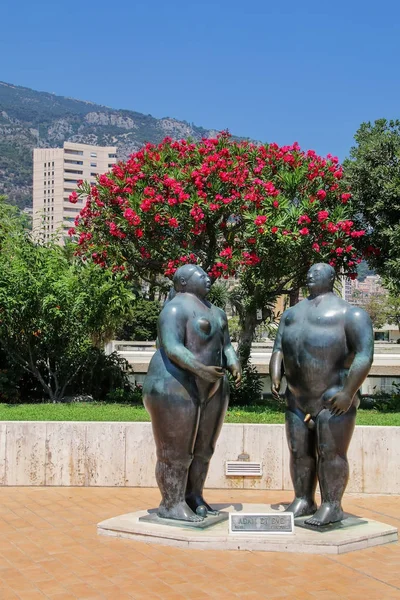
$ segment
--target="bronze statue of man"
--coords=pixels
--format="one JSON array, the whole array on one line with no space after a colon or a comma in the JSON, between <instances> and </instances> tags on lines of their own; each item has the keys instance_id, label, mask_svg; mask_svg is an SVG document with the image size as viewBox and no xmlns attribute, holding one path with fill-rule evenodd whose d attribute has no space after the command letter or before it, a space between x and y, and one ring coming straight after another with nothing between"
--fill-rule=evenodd
<instances>
[{"instance_id":1,"label":"bronze statue of man","mask_svg":"<svg viewBox=\"0 0 400 600\"><path fill-rule=\"evenodd\" d=\"M158 336L159 346L150 363L143 389L144 404L151 417L152 425L157 451L156 477L162 498L157 514L164 518L196 522L201 521L209 514L218 514L204 500L203 489L209 466L221 428L229 401L229 385L225 372L230 370L238 385L241 379L241 366L230 341L226 315L224 311L205 300L211 285L210 277L197 265L185 265L177 270L174 276L175 295L168 300L161 311L158 324Z\"/></svg>"},{"instance_id":2,"label":"bronze statue of man","mask_svg":"<svg viewBox=\"0 0 400 600\"><path fill-rule=\"evenodd\" d=\"M349 469L346 455L355 425L356 411L359 405L358 390L367 376L373 360L373 332L370 318L363 309L350 305L332 292L336 272L329 264L320 263L312 266L308 272L306 281L310 296L283 313L274 346L270 364L271 386L273 395L278 398L283 370L287 379L286 402L286 431L290 453L290 470L296 497L287 509L296 517L312 515L306 522L317 527L343 520L342 499L348 479ZM317 509L314 497L318 478L321 494L321 506Z\"/></svg>"}]
</instances>

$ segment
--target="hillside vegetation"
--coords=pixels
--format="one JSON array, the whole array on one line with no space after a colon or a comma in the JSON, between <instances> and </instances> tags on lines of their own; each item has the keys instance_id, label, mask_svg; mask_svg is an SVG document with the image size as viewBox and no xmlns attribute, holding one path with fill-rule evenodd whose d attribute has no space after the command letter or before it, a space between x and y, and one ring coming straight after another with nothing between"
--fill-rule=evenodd
<instances>
[{"instance_id":1,"label":"hillside vegetation","mask_svg":"<svg viewBox=\"0 0 400 600\"><path fill-rule=\"evenodd\" d=\"M160 119L130 110L117 110L93 103L60 96L0 82L0 194L6 194L10 202L23 208L32 205L32 151L34 147L61 147L65 141L103 145L116 145L118 149L118 158L125 159L146 142L159 143L166 135L176 139L192 137L194 140L215 135L215 131L206 129L168 117Z\"/></svg>"}]
</instances>

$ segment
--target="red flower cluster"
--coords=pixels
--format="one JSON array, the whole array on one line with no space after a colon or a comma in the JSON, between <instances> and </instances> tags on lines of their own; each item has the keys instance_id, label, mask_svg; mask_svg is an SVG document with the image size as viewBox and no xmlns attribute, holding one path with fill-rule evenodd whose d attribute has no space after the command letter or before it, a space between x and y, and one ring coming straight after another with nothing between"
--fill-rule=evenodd
<instances>
[{"instance_id":1,"label":"red flower cluster","mask_svg":"<svg viewBox=\"0 0 400 600\"><path fill-rule=\"evenodd\" d=\"M133 209L129 208L128 208L124 211L123 215L130 225L138 226L140 224L141 220L140 218Z\"/></svg>"},{"instance_id":2,"label":"red flower cluster","mask_svg":"<svg viewBox=\"0 0 400 600\"><path fill-rule=\"evenodd\" d=\"M225 257L227 259L232 259L233 253L233 251L231 247L227 247L219 253L220 258L221 257Z\"/></svg>"},{"instance_id":3,"label":"red flower cluster","mask_svg":"<svg viewBox=\"0 0 400 600\"><path fill-rule=\"evenodd\" d=\"M319 222L323 222L327 220L329 216L329 212L327 211L319 211L317 215L317 218Z\"/></svg>"},{"instance_id":4,"label":"red flower cluster","mask_svg":"<svg viewBox=\"0 0 400 600\"><path fill-rule=\"evenodd\" d=\"M243 252L242 255L244 259L241 263L248 266L253 266L258 264L261 260L257 254L253 251L254 252Z\"/></svg>"},{"instance_id":5,"label":"red flower cluster","mask_svg":"<svg viewBox=\"0 0 400 600\"><path fill-rule=\"evenodd\" d=\"M172 277L176 270L181 266L185 264L197 264L197 257L192 253L187 256L181 256L177 259L168 261L166 270L164 275Z\"/></svg>"},{"instance_id":6,"label":"red flower cluster","mask_svg":"<svg viewBox=\"0 0 400 600\"><path fill-rule=\"evenodd\" d=\"M205 215L204 216L204 212L201 209L198 204L195 204L193 208L191 209L190 214L195 222L197 223L203 220Z\"/></svg>"},{"instance_id":7,"label":"red flower cluster","mask_svg":"<svg viewBox=\"0 0 400 600\"><path fill-rule=\"evenodd\" d=\"M352 196L352 194L350 193L345 193L341 194L341 200L343 204L347 203Z\"/></svg>"}]
</instances>

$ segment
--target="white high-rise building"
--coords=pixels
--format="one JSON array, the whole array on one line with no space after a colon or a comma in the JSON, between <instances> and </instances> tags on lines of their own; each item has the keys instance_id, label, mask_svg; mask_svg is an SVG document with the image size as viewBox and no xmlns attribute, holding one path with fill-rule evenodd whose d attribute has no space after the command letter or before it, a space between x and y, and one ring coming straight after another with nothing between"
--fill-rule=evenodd
<instances>
[{"instance_id":1,"label":"white high-rise building","mask_svg":"<svg viewBox=\"0 0 400 600\"><path fill-rule=\"evenodd\" d=\"M69 195L77 189L77 182L84 179L94 184L96 175L108 172L117 161L116 147L103 147L70 142L64 142L63 148L44 148L34 149L33 160L33 230L37 237L40 237L46 241L56 234L60 243L64 243L68 230L73 226L75 218L82 208L84 201L80 199L76 204L69 203Z\"/></svg>"}]
</instances>

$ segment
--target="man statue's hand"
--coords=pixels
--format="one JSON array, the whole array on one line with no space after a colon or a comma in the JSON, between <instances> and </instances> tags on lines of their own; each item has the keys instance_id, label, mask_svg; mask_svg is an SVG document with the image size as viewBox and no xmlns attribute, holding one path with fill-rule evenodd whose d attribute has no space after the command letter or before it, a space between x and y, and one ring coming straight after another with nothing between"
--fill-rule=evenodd
<instances>
[{"instance_id":1,"label":"man statue's hand","mask_svg":"<svg viewBox=\"0 0 400 600\"><path fill-rule=\"evenodd\" d=\"M271 390L272 394L275 399L279 400L281 399L280 396L279 392L280 390L280 386L281 382L279 381L272 381L271 386Z\"/></svg>"},{"instance_id":2,"label":"man statue's hand","mask_svg":"<svg viewBox=\"0 0 400 600\"><path fill-rule=\"evenodd\" d=\"M353 397L346 392L342 390L334 395L327 403L327 407L333 415L338 416L342 415L348 411L352 404Z\"/></svg>"},{"instance_id":3,"label":"man statue's hand","mask_svg":"<svg viewBox=\"0 0 400 600\"><path fill-rule=\"evenodd\" d=\"M236 364L238 365L234 365L229 369L233 377L235 382L235 386L238 387L240 386L242 379L242 372L240 364Z\"/></svg>"}]
</instances>

